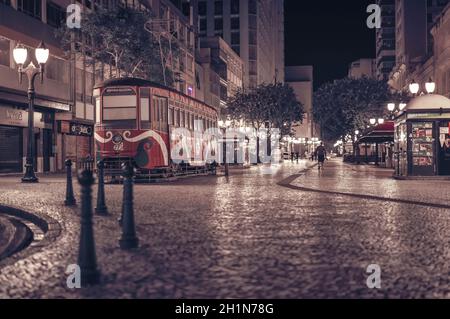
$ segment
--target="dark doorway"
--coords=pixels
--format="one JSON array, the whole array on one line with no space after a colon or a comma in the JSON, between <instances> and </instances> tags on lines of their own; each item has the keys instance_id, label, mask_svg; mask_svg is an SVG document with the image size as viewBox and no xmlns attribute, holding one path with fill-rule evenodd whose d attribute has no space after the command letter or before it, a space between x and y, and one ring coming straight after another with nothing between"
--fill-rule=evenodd
<instances>
[{"instance_id":1,"label":"dark doorway","mask_svg":"<svg viewBox=\"0 0 450 319\"><path fill-rule=\"evenodd\" d=\"M4 173L11 172L22 172L23 170L22 134L22 128L18 127L0 126L0 172Z\"/></svg>"},{"instance_id":2,"label":"dark doorway","mask_svg":"<svg viewBox=\"0 0 450 319\"><path fill-rule=\"evenodd\" d=\"M49 172L50 170L50 158L52 155L52 131L48 129L44 129L42 130L43 134L43 171L45 172Z\"/></svg>"}]
</instances>

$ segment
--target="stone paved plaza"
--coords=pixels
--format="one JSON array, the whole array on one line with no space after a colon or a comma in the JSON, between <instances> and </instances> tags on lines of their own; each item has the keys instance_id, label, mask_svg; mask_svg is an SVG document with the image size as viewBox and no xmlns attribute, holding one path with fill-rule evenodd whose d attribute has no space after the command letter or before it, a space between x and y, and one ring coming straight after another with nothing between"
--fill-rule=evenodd
<instances>
[{"instance_id":1,"label":"stone paved plaza","mask_svg":"<svg viewBox=\"0 0 450 319\"><path fill-rule=\"evenodd\" d=\"M40 244L23 251L16 260L7 259L0 262L0 298L91 298L95 297L116 298L347 298L421 297L450 298L450 208L431 207L425 203L450 204L448 192L450 181L396 181L391 178L392 171L343 164L339 159L326 162L325 172L319 174L316 167L304 170L313 163L304 161L273 166L259 166L244 170L232 170L229 178L222 176L196 177L168 183L135 186L135 215L140 247L130 253L117 248L121 231L117 222L121 209L122 185L106 185L107 204L112 216L94 218L98 265L102 273L101 285L73 290L66 287L66 267L77 262L79 234L79 208L64 208L65 181L62 176L42 176L38 185L21 184L18 177L0 177L0 205L21 208L50 222L52 226ZM381 268L382 288L373 290L366 286L366 267L377 263ZM424 203L408 204L397 200L407 199ZM79 202L79 186L75 185L76 198ZM375 199L364 195L384 197L390 200Z\"/></svg>"}]
</instances>

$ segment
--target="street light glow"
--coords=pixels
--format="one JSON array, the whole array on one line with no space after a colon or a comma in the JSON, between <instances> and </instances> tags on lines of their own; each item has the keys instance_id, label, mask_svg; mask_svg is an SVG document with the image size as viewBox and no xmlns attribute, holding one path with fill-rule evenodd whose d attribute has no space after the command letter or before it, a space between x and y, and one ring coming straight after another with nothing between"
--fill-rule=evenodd
<instances>
[{"instance_id":1,"label":"street light glow","mask_svg":"<svg viewBox=\"0 0 450 319\"><path fill-rule=\"evenodd\" d=\"M381 124L379 125L384 124L385 120L383 118L379 118L378 120L378 124Z\"/></svg>"},{"instance_id":2,"label":"street light glow","mask_svg":"<svg viewBox=\"0 0 450 319\"><path fill-rule=\"evenodd\" d=\"M400 103L399 106L399 110L402 111L404 110L407 105L406 103Z\"/></svg>"},{"instance_id":3,"label":"street light glow","mask_svg":"<svg viewBox=\"0 0 450 319\"><path fill-rule=\"evenodd\" d=\"M27 58L27 50L23 45L19 44L13 49L13 56L15 63L19 65L23 65L25 62Z\"/></svg>"},{"instance_id":4,"label":"street light glow","mask_svg":"<svg viewBox=\"0 0 450 319\"><path fill-rule=\"evenodd\" d=\"M393 112L394 111L396 106L395 103L388 103L387 107L390 112Z\"/></svg>"},{"instance_id":5,"label":"street light glow","mask_svg":"<svg viewBox=\"0 0 450 319\"><path fill-rule=\"evenodd\" d=\"M376 120L377 119L374 118L370 119L370 123L371 125L375 125L376 124Z\"/></svg>"},{"instance_id":6,"label":"street light glow","mask_svg":"<svg viewBox=\"0 0 450 319\"><path fill-rule=\"evenodd\" d=\"M413 80L413 82L409 85L409 89L412 94L416 94L418 93L420 89L420 85Z\"/></svg>"},{"instance_id":7,"label":"street light glow","mask_svg":"<svg viewBox=\"0 0 450 319\"><path fill-rule=\"evenodd\" d=\"M47 62L49 55L49 50L46 48L44 43L42 41L38 47L37 49L36 47L35 53L36 59L39 64L44 64Z\"/></svg>"},{"instance_id":8,"label":"street light glow","mask_svg":"<svg viewBox=\"0 0 450 319\"><path fill-rule=\"evenodd\" d=\"M433 82L431 78L430 79L425 85L425 86L427 93L431 94L435 92L436 86L435 82Z\"/></svg>"}]
</instances>

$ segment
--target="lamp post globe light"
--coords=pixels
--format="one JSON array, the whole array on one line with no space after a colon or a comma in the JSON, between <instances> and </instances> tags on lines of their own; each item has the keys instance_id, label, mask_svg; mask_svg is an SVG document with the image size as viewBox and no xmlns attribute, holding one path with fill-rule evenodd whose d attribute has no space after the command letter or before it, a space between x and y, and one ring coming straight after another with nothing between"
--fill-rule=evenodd
<instances>
[{"instance_id":1,"label":"lamp post globe light","mask_svg":"<svg viewBox=\"0 0 450 319\"><path fill-rule=\"evenodd\" d=\"M375 118L371 118L369 121L371 125L375 125L377 121Z\"/></svg>"},{"instance_id":2,"label":"lamp post globe light","mask_svg":"<svg viewBox=\"0 0 450 319\"><path fill-rule=\"evenodd\" d=\"M34 83L36 76L40 75L41 83L43 82L44 66L48 59L49 55L49 51L45 46L43 42L35 49L35 57L40 67L36 67L31 61L25 68L24 63L26 62L28 54L27 50L23 45L19 44L14 48L13 53L14 61L18 66L19 78L19 82L22 83L22 76L25 72L28 78L28 88L27 92L28 100L28 130L27 151L25 169L25 173L22 179L22 182L27 183L33 183L38 182L38 178L35 176L34 167L34 108L35 88Z\"/></svg>"},{"instance_id":3,"label":"lamp post globe light","mask_svg":"<svg viewBox=\"0 0 450 319\"><path fill-rule=\"evenodd\" d=\"M409 89L411 93L415 95L416 94L418 93L420 89L420 85L413 80L413 82L409 85Z\"/></svg>"},{"instance_id":4,"label":"lamp post globe light","mask_svg":"<svg viewBox=\"0 0 450 319\"><path fill-rule=\"evenodd\" d=\"M383 118L379 118L378 120L378 124L381 124L379 125L384 124L385 120Z\"/></svg>"},{"instance_id":5,"label":"lamp post globe light","mask_svg":"<svg viewBox=\"0 0 450 319\"><path fill-rule=\"evenodd\" d=\"M393 112L394 111L396 107L395 103L388 103L387 108L389 112Z\"/></svg>"},{"instance_id":6,"label":"lamp post globe light","mask_svg":"<svg viewBox=\"0 0 450 319\"><path fill-rule=\"evenodd\" d=\"M425 83L425 86L427 93L432 94L435 92L436 86L435 82L433 82L431 78L430 78L428 82Z\"/></svg>"}]
</instances>

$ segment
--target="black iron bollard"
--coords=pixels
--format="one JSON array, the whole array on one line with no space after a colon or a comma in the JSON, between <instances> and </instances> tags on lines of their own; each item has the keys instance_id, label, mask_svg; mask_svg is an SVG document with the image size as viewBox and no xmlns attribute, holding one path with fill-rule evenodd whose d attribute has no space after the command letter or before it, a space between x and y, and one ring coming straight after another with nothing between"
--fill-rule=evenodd
<instances>
[{"instance_id":1,"label":"black iron bollard","mask_svg":"<svg viewBox=\"0 0 450 319\"><path fill-rule=\"evenodd\" d=\"M73 190L72 175L72 161L68 158L65 162L66 169L67 173L66 194L66 198L64 202L65 206L72 206L76 205L76 200L74 196Z\"/></svg>"},{"instance_id":2,"label":"black iron bollard","mask_svg":"<svg viewBox=\"0 0 450 319\"><path fill-rule=\"evenodd\" d=\"M97 284L100 278L100 273L97 267L94 234L92 220L93 216L92 209L92 187L94 180L92 171L86 169L81 171L78 176L78 180L81 185L81 226L79 247L78 262L81 272L81 282L82 286L86 285Z\"/></svg>"},{"instance_id":3,"label":"black iron bollard","mask_svg":"<svg viewBox=\"0 0 450 319\"><path fill-rule=\"evenodd\" d=\"M98 186L97 201L97 205L95 209L96 214L101 215L108 215L108 211L105 202L104 180L104 162L105 161L101 160L97 162L98 174Z\"/></svg>"},{"instance_id":4,"label":"black iron bollard","mask_svg":"<svg viewBox=\"0 0 450 319\"><path fill-rule=\"evenodd\" d=\"M130 162L126 162L122 165L123 177L124 177L123 184L123 193L122 216L122 235L119 241L120 248L125 249L132 249L138 247L138 239L136 235L134 218L133 203L133 180L134 170Z\"/></svg>"}]
</instances>

